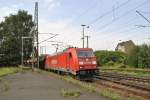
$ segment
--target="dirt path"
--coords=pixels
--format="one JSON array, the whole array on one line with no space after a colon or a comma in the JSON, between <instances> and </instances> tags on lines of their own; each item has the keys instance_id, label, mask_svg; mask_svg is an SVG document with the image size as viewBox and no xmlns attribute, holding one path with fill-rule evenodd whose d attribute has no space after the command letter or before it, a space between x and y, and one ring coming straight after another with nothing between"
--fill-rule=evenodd
<instances>
[{"instance_id":1,"label":"dirt path","mask_svg":"<svg viewBox=\"0 0 150 100\"><path fill-rule=\"evenodd\" d=\"M87 91L76 86L67 82L45 74L41 74L29 72L25 72L27 73L19 73L3 77L0 80L0 100L106 100L106 98L98 96L97 94L87 92ZM61 89L65 89L78 90L82 93L81 94L79 97L63 97L61 94Z\"/></svg>"}]
</instances>

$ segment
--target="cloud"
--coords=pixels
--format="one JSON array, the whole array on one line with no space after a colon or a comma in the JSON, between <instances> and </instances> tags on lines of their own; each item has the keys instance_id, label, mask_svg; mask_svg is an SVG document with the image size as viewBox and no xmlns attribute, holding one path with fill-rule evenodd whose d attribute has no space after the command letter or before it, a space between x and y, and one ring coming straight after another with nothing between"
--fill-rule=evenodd
<instances>
[{"instance_id":1,"label":"cloud","mask_svg":"<svg viewBox=\"0 0 150 100\"><path fill-rule=\"evenodd\" d=\"M46 3L51 3L57 0L41 0L44 1Z\"/></svg>"},{"instance_id":2,"label":"cloud","mask_svg":"<svg viewBox=\"0 0 150 100\"><path fill-rule=\"evenodd\" d=\"M62 4L60 4L60 0L44 0L43 3L43 4L47 9L49 11L53 10L53 9L58 7Z\"/></svg>"},{"instance_id":3,"label":"cloud","mask_svg":"<svg viewBox=\"0 0 150 100\"><path fill-rule=\"evenodd\" d=\"M48 9L49 11L56 7L59 7L60 6L60 2L55 2L57 3L51 3L48 7Z\"/></svg>"},{"instance_id":4,"label":"cloud","mask_svg":"<svg viewBox=\"0 0 150 100\"><path fill-rule=\"evenodd\" d=\"M4 6L0 7L0 12L2 12L0 15L0 22L4 20L4 17L9 15L12 14L16 14L20 8L21 7L23 6L23 3L19 3L17 4L13 4L9 6Z\"/></svg>"},{"instance_id":5,"label":"cloud","mask_svg":"<svg viewBox=\"0 0 150 100\"><path fill-rule=\"evenodd\" d=\"M64 20L50 21L49 21L45 19L39 19L39 32L42 33L50 33L59 34L58 36L50 40L59 41L63 42L64 45L67 45L80 46L81 42L80 39L81 41L81 34L80 30L77 29L77 27L69 25L70 21L69 19ZM45 40L46 39L50 37L52 35L48 35L46 34L44 35L40 35L40 37L39 41ZM48 45L50 49L51 48L55 48L52 46L51 45L50 47L51 43L45 42L40 45ZM52 52L52 49L50 50L51 49L47 50L49 53Z\"/></svg>"},{"instance_id":6,"label":"cloud","mask_svg":"<svg viewBox=\"0 0 150 100\"><path fill-rule=\"evenodd\" d=\"M58 32L65 31L63 29L65 28L69 21L67 20L60 20L54 21L50 21L47 19L40 18L39 21L39 28L40 26L39 31L44 32L49 32L49 31L54 32Z\"/></svg>"},{"instance_id":7,"label":"cloud","mask_svg":"<svg viewBox=\"0 0 150 100\"><path fill-rule=\"evenodd\" d=\"M4 17L10 15L8 14L12 14L16 13L16 9L12 9L11 7L1 7L0 10L0 12L2 12L0 15L0 22L4 20Z\"/></svg>"}]
</instances>

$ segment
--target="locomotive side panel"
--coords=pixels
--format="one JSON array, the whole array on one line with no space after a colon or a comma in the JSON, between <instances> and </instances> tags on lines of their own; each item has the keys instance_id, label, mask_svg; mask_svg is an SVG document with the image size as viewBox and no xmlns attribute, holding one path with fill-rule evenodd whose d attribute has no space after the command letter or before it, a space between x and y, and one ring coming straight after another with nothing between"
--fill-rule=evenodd
<instances>
[{"instance_id":1,"label":"locomotive side panel","mask_svg":"<svg viewBox=\"0 0 150 100\"><path fill-rule=\"evenodd\" d=\"M50 69L57 70L61 71L68 72L70 67L66 66L68 65L68 54L66 53L62 53L60 54L59 54L51 56L47 56L45 63L45 69Z\"/></svg>"},{"instance_id":2,"label":"locomotive side panel","mask_svg":"<svg viewBox=\"0 0 150 100\"><path fill-rule=\"evenodd\" d=\"M45 69L47 69L58 68L57 65L58 63L57 56L47 56L46 58L45 65Z\"/></svg>"},{"instance_id":3,"label":"locomotive side panel","mask_svg":"<svg viewBox=\"0 0 150 100\"><path fill-rule=\"evenodd\" d=\"M70 48L70 50L69 48L67 52L68 54L68 63L69 69L72 74L76 75L79 70L78 58L77 57L76 48Z\"/></svg>"},{"instance_id":4,"label":"locomotive side panel","mask_svg":"<svg viewBox=\"0 0 150 100\"><path fill-rule=\"evenodd\" d=\"M58 56L58 65L57 65L59 69L59 70L63 71L67 71L67 65L66 67L67 63L67 53L63 53L59 55Z\"/></svg>"}]
</instances>

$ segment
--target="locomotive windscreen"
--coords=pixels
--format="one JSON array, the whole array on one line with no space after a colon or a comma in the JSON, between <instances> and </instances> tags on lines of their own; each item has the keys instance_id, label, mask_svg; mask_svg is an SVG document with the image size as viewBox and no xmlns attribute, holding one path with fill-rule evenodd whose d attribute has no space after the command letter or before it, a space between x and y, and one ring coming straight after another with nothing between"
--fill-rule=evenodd
<instances>
[{"instance_id":1,"label":"locomotive windscreen","mask_svg":"<svg viewBox=\"0 0 150 100\"><path fill-rule=\"evenodd\" d=\"M79 57L93 57L94 56L93 51L77 51L78 58Z\"/></svg>"}]
</instances>

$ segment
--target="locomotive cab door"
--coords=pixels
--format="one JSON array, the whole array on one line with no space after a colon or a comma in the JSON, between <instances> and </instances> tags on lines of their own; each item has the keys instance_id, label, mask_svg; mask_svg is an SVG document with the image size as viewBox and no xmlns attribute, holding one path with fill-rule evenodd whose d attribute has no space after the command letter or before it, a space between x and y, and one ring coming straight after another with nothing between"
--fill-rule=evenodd
<instances>
[{"instance_id":1,"label":"locomotive cab door","mask_svg":"<svg viewBox=\"0 0 150 100\"><path fill-rule=\"evenodd\" d=\"M72 55L70 51L68 54L67 52L67 64L66 62L67 71L70 72L72 59Z\"/></svg>"}]
</instances>

